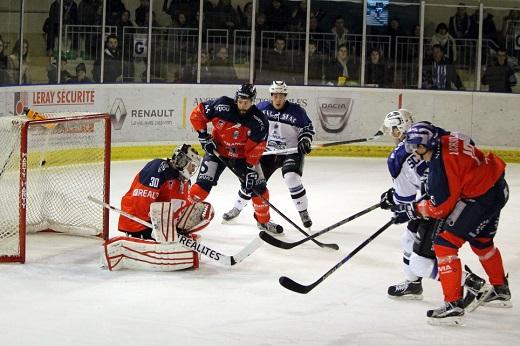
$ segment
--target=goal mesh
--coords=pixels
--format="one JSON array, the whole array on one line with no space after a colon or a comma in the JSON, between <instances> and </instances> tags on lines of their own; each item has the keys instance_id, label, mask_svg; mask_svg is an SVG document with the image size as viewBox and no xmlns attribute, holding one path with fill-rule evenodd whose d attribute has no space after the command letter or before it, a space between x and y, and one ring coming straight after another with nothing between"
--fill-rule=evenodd
<instances>
[{"instance_id":1,"label":"goal mesh","mask_svg":"<svg viewBox=\"0 0 520 346\"><path fill-rule=\"evenodd\" d=\"M108 202L110 147L110 120L109 115L77 113L44 114L47 120L39 121L30 121L24 116L14 116L0 117L0 197L0 262L12 261L25 262L25 233L48 230L79 235L107 237L108 228L108 213L104 208L87 200L89 195Z\"/></svg>"}]
</instances>

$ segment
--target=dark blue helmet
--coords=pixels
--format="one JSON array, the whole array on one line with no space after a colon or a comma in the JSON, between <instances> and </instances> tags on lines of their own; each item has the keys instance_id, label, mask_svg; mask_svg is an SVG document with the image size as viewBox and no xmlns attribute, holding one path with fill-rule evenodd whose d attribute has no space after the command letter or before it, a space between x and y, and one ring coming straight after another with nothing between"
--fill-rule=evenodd
<instances>
[{"instance_id":1,"label":"dark blue helmet","mask_svg":"<svg viewBox=\"0 0 520 346\"><path fill-rule=\"evenodd\" d=\"M256 95L256 88L253 84L247 83L243 83L238 89L235 96L235 100L236 102L239 98L242 99L249 99L253 102L255 101Z\"/></svg>"},{"instance_id":2,"label":"dark blue helmet","mask_svg":"<svg viewBox=\"0 0 520 346\"><path fill-rule=\"evenodd\" d=\"M423 145L429 150L434 150L437 148L439 141L439 133L438 128L429 122L424 121L422 122L418 122L414 124L407 130L405 140L405 147L407 152L412 153L419 145Z\"/></svg>"}]
</instances>

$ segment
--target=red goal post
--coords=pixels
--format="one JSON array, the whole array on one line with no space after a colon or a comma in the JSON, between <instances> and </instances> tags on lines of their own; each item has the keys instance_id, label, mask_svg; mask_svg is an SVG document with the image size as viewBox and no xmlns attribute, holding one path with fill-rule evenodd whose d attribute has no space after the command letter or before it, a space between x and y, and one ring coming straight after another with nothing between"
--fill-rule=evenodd
<instances>
[{"instance_id":1,"label":"red goal post","mask_svg":"<svg viewBox=\"0 0 520 346\"><path fill-rule=\"evenodd\" d=\"M41 231L52 231L70 234L108 238L108 210L87 200L89 195L109 203L111 136L111 120L109 114L76 112L65 113L44 113L46 120L31 120L23 116L0 116L0 202L0 262L25 262L26 254L26 234Z\"/></svg>"}]
</instances>

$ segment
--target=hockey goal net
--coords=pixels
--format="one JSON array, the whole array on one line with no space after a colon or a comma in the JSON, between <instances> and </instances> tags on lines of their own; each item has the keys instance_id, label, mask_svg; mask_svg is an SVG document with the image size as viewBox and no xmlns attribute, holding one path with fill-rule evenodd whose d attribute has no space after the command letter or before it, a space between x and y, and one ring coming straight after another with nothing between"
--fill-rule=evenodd
<instances>
[{"instance_id":1,"label":"hockey goal net","mask_svg":"<svg viewBox=\"0 0 520 346\"><path fill-rule=\"evenodd\" d=\"M0 262L25 262L26 242L26 234L46 230L78 235L97 236L107 239L108 234L108 210L87 200L89 195L109 203L109 189L111 134L110 117L105 114L65 113L44 113L46 120L30 120L24 116L0 116Z\"/></svg>"}]
</instances>

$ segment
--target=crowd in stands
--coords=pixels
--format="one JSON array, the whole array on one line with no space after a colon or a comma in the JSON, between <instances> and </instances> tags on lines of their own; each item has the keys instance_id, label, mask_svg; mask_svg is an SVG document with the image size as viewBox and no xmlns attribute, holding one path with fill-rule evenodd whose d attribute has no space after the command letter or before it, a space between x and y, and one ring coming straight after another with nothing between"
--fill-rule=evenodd
<instances>
[{"instance_id":1,"label":"crowd in stands","mask_svg":"<svg viewBox=\"0 0 520 346\"><path fill-rule=\"evenodd\" d=\"M122 0L106 0L106 25L118 28L106 37L101 48L100 35L66 36L69 46L76 47L81 38L85 53L61 56L61 65L58 69L57 38L60 32L60 1L56 0L50 5L48 17L43 24L47 54L50 60L47 70L48 83L58 83L58 70L61 83L79 83L100 82L103 69L103 81L110 83L132 81L136 71L134 58L130 43L123 46L125 29L147 27L152 12L152 27L157 28L174 28L179 31L199 29L199 0L162 0L162 11L171 18L171 23L158 23L155 12L150 10L149 0L140 0L139 6L131 12ZM271 0L262 4L256 12L255 33L256 31L255 82L283 79L294 84L302 84L305 67L305 47L295 45L289 34L305 32L307 13L306 1L290 2L283 0ZM309 23L310 39L308 47L308 84L338 86L359 85L361 78L361 48L352 44L352 35L361 33L351 26L348 16L312 8ZM434 34L426 38L421 88L465 90L459 69L470 55L475 56L476 50L457 46L464 40L476 40L478 36L479 11L469 14L465 5L461 2L455 13L444 22L438 23ZM410 33L401 27L400 19L396 16L389 18L388 25L378 33L390 38L386 48L376 42L367 46L364 79L365 85L375 87L404 87L398 79L394 67L402 62L395 61L398 54L405 54L406 66L398 66L411 76L417 76L419 60L417 49L401 53L396 51L396 39L406 36L418 38L421 28L416 24ZM519 63L510 57L514 52L505 48L505 39L514 33L513 23L520 21L520 11L512 9L504 19L501 30L497 30L492 13L484 11L483 37L486 41L486 53L482 68L482 85L488 85L490 91L511 92L516 83L515 73ZM151 81L197 82L198 57L197 44L190 44L185 37L176 49L186 53L177 62L176 72L166 81L162 76L164 65L172 62L171 52L163 53L160 38L152 38ZM227 30L231 35L236 29L250 30L252 23L252 1L234 7L230 0L205 1L203 29ZM200 56L200 82L234 83L240 77L232 57L234 48L227 43L217 43L212 46L204 46ZM0 36L0 84L31 83L28 40L16 41L9 53L4 41ZM103 17L103 2L99 0L63 0L63 25L101 26ZM268 41L260 41L265 31L279 33ZM333 46L324 45L323 34L333 37ZM142 71L140 80L146 80L146 71ZM101 51L104 57L104 68L101 69ZM70 65L79 55L83 60ZM146 66L147 58L140 58ZM69 70L74 68L75 76Z\"/></svg>"}]
</instances>

